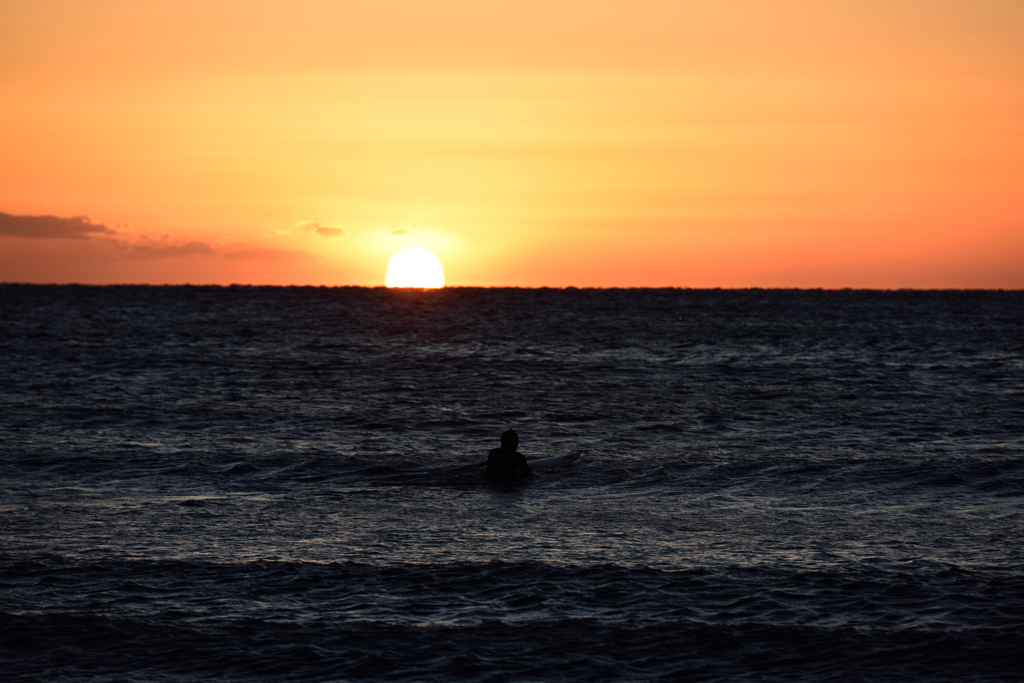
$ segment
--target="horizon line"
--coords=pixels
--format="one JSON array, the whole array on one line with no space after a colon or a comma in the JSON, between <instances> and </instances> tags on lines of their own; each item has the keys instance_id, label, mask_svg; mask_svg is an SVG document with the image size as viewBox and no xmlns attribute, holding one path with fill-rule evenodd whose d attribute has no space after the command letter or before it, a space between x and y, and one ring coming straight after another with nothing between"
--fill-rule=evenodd
<instances>
[{"instance_id":1,"label":"horizon line","mask_svg":"<svg viewBox=\"0 0 1024 683\"><path fill-rule=\"evenodd\" d=\"M69 282L69 283L0 282L0 287L87 287L91 288L116 287L191 288L292 288L315 289L374 289L424 293L434 291L462 289L496 289L582 291L656 291L663 290L686 291L733 291L737 292L758 291L803 292L1016 292L1024 292L1024 288L919 288L911 287L889 288L854 287L763 287L759 286L741 287L635 286L519 286L447 285L435 288L401 287L390 287L383 285L248 284L238 283L225 284L208 283L204 284L188 283L112 283L102 284Z\"/></svg>"}]
</instances>

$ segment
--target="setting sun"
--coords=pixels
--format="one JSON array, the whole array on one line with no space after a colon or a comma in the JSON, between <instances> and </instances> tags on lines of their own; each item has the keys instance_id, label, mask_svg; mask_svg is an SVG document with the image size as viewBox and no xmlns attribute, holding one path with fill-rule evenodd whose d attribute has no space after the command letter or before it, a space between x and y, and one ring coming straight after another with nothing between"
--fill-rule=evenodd
<instances>
[{"instance_id":1,"label":"setting sun","mask_svg":"<svg viewBox=\"0 0 1024 683\"><path fill-rule=\"evenodd\" d=\"M388 264L385 277L385 285L390 287L441 288L445 284L443 267L437 257L428 250L422 247L409 247L400 251L392 257Z\"/></svg>"}]
</instances>

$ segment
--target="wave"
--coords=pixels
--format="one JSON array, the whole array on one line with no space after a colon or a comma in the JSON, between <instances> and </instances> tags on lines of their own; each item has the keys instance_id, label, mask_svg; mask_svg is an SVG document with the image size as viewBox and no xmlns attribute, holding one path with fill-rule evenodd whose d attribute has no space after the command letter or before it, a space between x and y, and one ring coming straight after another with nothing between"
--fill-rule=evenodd
<instances>
[{"instance_id":1,"label":"wave","mask_svg":"<svg viewBox=\"0 0 1024 683\"><path fill-rule=\"evenodd\" d=\"M118 613L127 599L134 613L156 619L178 620L167 615L190 614L197 618L210 613L207 605L217 605L218 614L236 619L256 615L276 620L401 621L423 626L470 625L495 620L508 623L559 618L598 619L603 623L648 623L685 619L695 624L767 624L829 628L960 630L967 628L1017 629L1024 625L1024 577L1008 571L963 569L925 560L909 560L901 563L839 562L824 570L793 567L700 567L669 569L615 565L567 566L536 562L509 562L376 565L350 562L328 563L257 560L234 563L181 561L79 562L54 557L29 560L7 560L0 567L0 587L6 594L5 608L9 613L36 614L58 609L65 613ZM140 599L139 590L153 593Z\"/></svg>"},{"instance_id":2,"label":"wave","mask_svg":"<svg viewBox=\"0 0 1024 683\"><path fill-rule=\"evenodd\" d=\"M761 624L715 625L674 620L637 624L607 624L591 619L560 619L523 623L486 622L467 626L416 626L403 623L283 622L252 618L165 623L133 618L63 615L14 617L0 612L0 651L9 681L61 680L66 681L124 680L179 681L200 678L226 681L447 680L474 681L519 680L554 681L685 680L959 681L1016 680L1024 662L1017 633L988 628L943 632L915 629L859 629Z\"/></svg>"}]
</instances>

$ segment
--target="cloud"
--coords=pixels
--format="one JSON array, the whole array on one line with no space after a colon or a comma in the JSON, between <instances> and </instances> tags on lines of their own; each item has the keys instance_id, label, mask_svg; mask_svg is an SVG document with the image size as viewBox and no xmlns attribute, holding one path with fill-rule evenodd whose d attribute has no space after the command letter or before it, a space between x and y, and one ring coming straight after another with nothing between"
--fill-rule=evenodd
<instances>
[{"instance_id":1,"label":"cloud","mask_svg":"<svg viewBox=\"0 0 1024 683\"><path fill-rule=\"evenodd\" d=\"M134 246L128 254L128 258L141 259L199 256L212 256L217 255L217 251L209 245L201 242L192 241L182 245L172 245L155 247L145 246Z\"/></svg>"},{"instance_id":2,"label":"cloud","mask_svg":"<svg viewBox=\"0 0 1024 683\"><path fill-rule=\"evenodd\" d=\"M390 230L390 234L395 235L402 235L422 232L417 224L406 223L392 228Z\"/></svg>"},{"instance_id":3,"label":"cloud","mask_svg":"<svg viewBox=\"0 0 1024 683\"><path fill-rule=\"evenodd\" d=\"M112 235L116 233L104 225L92 223L88 217L80 216L68 218L62 218L54 216L18 216L0 213L0 235L28 238L47 239L91 239L94 235L103 233Z\"/></svg>"},{"instance_id":4,"label":"cloud","mask_svg":"<svg viewBox=\"0 0 1024 683\"><path fill-rule=\"evenodd\" d=\"M294 226L297 229L307 231L325 237L342 237L346 235L345 229L338 226L322 226L313 221L303 220L295 223Z\"/></svg>"},{"instance_id":5,"label":"cloud","mask_svg":"<svg viewBox=\"0 0 1024 683\"><path fill-rule=\"evenodd\" d=\"M60 218L53 216L17 216L0 213L0 236L51 239L67 239L91 241L109 257L133 260L147 260L207 257L277 263L299 263L317 260L317 256L301 251L255 247L245 243L213 245L200 241L175 243L169 235L140 235L135 231L113 230L102 224L95 224L87 217ZM344 236L345 231L340 227L321 226L306 220L295 226L328 237Z\"/></svg>"},{"instance_id":6,"label":"cloud","mask_svg":"<svg viewBox=\"0 0 1024 683\"><path fill-rule=\"evenodd\" d=\"M223 257L228 259L283 263L297 263L316 260L315 256L301 251L267 248L250 248L244 244L239 244L218 248L202 242L193 241L180 245L152 246L133 246L126 256L132 259L156 259L182 257L205 256Z\"/></svg>"},{"instance_id":7,"label":"cloud","mask_svg":"<svg viewBox=\"0 0 1024 683\"><path fill-rule=\"evenodd\" d=\"M300 251L282 249L262 248L253 248L224 253L225 257L231 259L250 260L262 262L287 263L296 263L312 261L317 259L315 255Z\"/></svg>"},{"instance_id":8,"label":"cloud","mask_svg":"<svg viewBox=\"0 0 1024 683\"><path fill-rule=\"evenodd\" d=\"M389 233L396 236L409 235L420 235L436 237L455 234L448 230L431 227L424 227L414 223L406 223L387 228Z\"/></svg>"}]
</instances>

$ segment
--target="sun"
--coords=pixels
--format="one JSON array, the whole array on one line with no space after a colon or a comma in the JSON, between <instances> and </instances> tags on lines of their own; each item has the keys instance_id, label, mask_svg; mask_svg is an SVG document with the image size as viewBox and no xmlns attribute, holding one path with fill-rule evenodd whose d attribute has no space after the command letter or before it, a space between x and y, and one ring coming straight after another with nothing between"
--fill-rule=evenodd
<instances>
[{"instance_id":1,"label":"sun","mask_svg":"<svg viewBox=\"0 0 1024 683\"><path fill-rule=\"evenodd\" d=\"M385 286L392 287L438 288L444 287L445 282L443 268L436 256L426 249L421 247L408 247L400 251L391 258L388 264L385 277Z\"/></svg>"}]
</instances>

